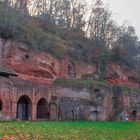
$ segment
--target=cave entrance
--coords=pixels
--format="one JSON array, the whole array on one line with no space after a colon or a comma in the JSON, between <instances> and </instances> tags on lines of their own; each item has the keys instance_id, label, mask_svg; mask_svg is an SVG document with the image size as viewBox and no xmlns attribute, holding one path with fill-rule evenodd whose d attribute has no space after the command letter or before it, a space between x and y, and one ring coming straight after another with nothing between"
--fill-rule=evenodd
<instances>
[{"instance_id":1,"label":"cave entrance","mask_svg":"<svg viewBox=\"0 0 140 140\"><path fill-rule=\"evenodd\" d=\"M135 110L134 109L131 113L132 120L136 120L137 116L137 111Z\"/></svg>"},{"instance_id":2,"label":"cave entrance","mask_svg":"<svg viewBox=\"0 0 140 140\"><path fill-rule=\"evenodd\" d=\"M25 95L23 95L23 97L22 95L18 101L17 106L17 119L22 120L27 120L31 119L31 108L32 106L31 101L29 97Z\"/></svg>"},{"instance_id":3,"label":"cave entrance","mask_svg":"<svg viewBox=\"0 0 140 140\"><path fill-rule=\"evenodd\" d=\"M48 109L48 104L46 100L46 99L43 98L39 100L37 104L37 119L48 119L49 118Z\"/></svg>"},{"instance_id":4,"label":"cave entrance","mask_svg":"<svg viewBox=\"0 0 140 140\"><path fill-rule=\"evenodd\" d=\"M0 111L2 111L2 101L0 99Z\"/></svg>"},{"instance_id":5,"label":"cave entrance","mask_svg":"<svg viewBox=\"0 0 140 140\"><path fill-rule=\"evenodd\" d=\"M98 121L99 116L99 112L95 110L96 111L92 111L91 114L91 119L94 121Z\"/></svg>"}]
</instances>

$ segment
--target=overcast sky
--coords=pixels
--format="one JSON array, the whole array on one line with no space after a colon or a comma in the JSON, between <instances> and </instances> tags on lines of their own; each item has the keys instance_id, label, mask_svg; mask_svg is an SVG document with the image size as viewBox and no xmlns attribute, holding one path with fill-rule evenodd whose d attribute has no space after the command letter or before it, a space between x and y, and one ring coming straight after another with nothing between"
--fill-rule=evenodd
<instances>
[{"instance_id":1,"label":"overcast sky","mask_svg":"<svg viewBox=\"0 0 140 140\"><path fill-rule=\"evenodd\" d=\"M140 0L102 0L105 2L103 3L109 4L109 7L112 12L113 12L113 16L116 21L118 21L118 23L123 24L123 22L127 20L128 21L127 23L135 27L136 31L136 32L140 39Z\"/></svg>"}]
</instances>

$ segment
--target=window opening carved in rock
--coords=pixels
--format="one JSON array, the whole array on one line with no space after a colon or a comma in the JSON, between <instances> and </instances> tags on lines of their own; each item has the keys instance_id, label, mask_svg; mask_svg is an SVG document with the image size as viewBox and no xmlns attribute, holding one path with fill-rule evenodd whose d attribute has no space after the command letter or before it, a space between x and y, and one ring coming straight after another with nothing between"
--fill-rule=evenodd
<instances>
[{"instance_id":1,"label":"window opening carved in rock","mask_svg":"<svg viewBox=\"0 0 140 140\"><path fill-rule=\"evenodd\" d=\"M75 78L76 77L76 73L75 64L71 61L69 61L68 68L68 76L71 78Z\"/></svg>"}]
</instances>

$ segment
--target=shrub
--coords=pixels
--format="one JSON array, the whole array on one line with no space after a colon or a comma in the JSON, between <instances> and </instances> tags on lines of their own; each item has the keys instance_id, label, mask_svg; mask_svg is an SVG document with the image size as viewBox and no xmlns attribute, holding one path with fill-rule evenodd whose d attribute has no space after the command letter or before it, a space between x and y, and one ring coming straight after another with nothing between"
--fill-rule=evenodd
<instances>
[{"instance_id":1,"label":"shrub","mask_svg":"<svg viewBox=\"0 0 140 140\"><path fill-rule=\"evenodd\" d=\"M100 85L104 85L105 83L105 81L96 81L84 79L66 79L60 78L56 80L54 84L59 86L72 87L85 87L89 88L93 86L95 84Z\"/></svg>"},{"instance_id":2,"label":"shrub","mask_svg":"<svg viewBox=\"0 0 140 140\"><path fill-rule=\"evenodd\" d=\"M39 27L36 19L32 17L27 16L22 17L22 15L20 15L11 8L5 11L1 5L0 10L0 37L4 38L5 39L10 39L19 41L27 44L28 47L37 51L44 51L50 53L51 53L57 57L61 57L64 52L64 51L63 47L59 44L61 43L61 39L57 36L50 32L46 32Z\"/></svg>"}]
</instances>

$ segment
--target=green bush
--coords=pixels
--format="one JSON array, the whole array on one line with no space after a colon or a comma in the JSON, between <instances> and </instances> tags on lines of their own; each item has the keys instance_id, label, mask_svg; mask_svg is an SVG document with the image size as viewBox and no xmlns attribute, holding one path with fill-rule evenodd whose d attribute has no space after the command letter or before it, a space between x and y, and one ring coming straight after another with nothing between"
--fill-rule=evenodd
<instances>
[{"instance_id":1,"label":"green bush","mask_svg":"<svg viewBox=\"0 0 140 140\"><path fill-rule=\"evenodd\" d=\"M93 86L94 84L99 85L105 85L106 84L105 81L96 81L98 80L94 81L96 80L92 81L94 80L80 79L68 79L60 78L56 80L54 84L59 86L72 87L85 87L89 88Z\"/></svg>"},{"instance_id":2,"label":"green bush","mask_svg":"<svg viewBox=\"0 0 140 140\"><path fill-rule=\"evenodd\" d=\"M50 53L51 53L57 57L61 57L64 52L64 51L63 47L59 44L61 44L61 39L57 36L50 32L46 32L40 28L36 19L32 17L26 16L23 17L11 8L5 11L1 5L0 10L0 37L1 37L5 39L10 39L19 41L27 44L28 47L37 51L44 51Z\"/></svg>"}]
</instances>

